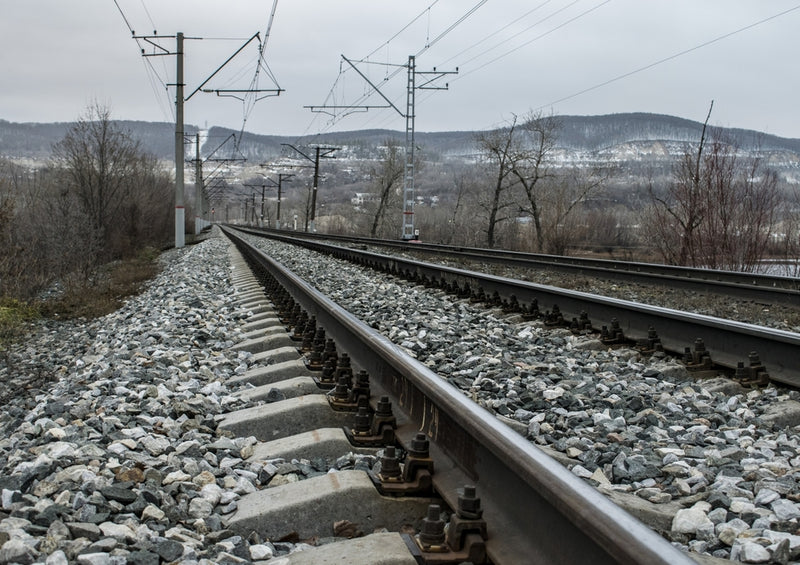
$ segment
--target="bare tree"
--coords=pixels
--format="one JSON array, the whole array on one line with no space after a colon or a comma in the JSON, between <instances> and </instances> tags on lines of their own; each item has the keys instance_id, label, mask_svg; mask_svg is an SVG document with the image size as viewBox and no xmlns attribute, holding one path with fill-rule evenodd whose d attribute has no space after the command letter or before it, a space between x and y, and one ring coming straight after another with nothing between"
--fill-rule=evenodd
<instances>
[{"instance_id":1,"label":"bare tree","mask_svg":"<svg viewBox=\"0 0 800 565\"><path fill-rule=\"evenodd\" d=\"M494 248L496 241L496 232L498 224L511 218L513 214L506 214L507 210L513 209L512 202L507 196L514 185L513 178L517 162L524 155L517 133L517 118L515 115L508 127L480 133L475 138L485 159L494 168L493 183L486 206L488 213L486 232L487 237L486 241L487 247Z\"/></svg>"},{"instance_id":2,"label":"bare tree","mask_svg":"<svg viewBox=\"0 0 800 565\"><path fill-rule=\"evenodd\" d=\"M473 240L476 232L475 228L477 224L477 212L476 207L472 205L478 198L478 194L481 184L481 176L475 168L471 168L453 172L453 182L455 189L455 200L452 204L452 210L443 225L445 231L439 239L447 243L470 244L477 244Z\"/></svg>"},{"instance_id":3,"label":"bare tree","mask_svg":"<svg viewBox=\"0 0 800 565\"><path fill-rule=\"evenodd\" d=\"M405 167L405 160L396 141L388 138L385 143L385 151L384 158L371 168L370 175L376 195L374 214L369 232L371 237L376 237L381 226L385 220L387 210L391 208L391 204L397 200L398 186L402 180Z\"/></svg>"},{"instance_id":4,"label":"bare tree","mask_svg":"<svg viewBox=\"0 0 800 565\"><path fill-rule=\"evenodd\" d=\"M129 180L133 177L136 158L140 151L138 142L122 131L111 121L109 109L95 104L71 127L64 138L54 146L54 156L67 173L68 189L77 196L89 216L94 228L101 231L108 227L116 211L131 188Z\"/></svg>"},{"instance_id":5,"label":"bare tree","mask_svg":"<svg viewBox=\"0 0 800 565\"><path fill-rule=\"evenodd\" d=\"M651 239L667 263L681 265L697 265L697 256L695 232L702 222L706 213L705 207L706 201L702 196L701 169L707 137L707 128L713 106L712 101L702 129L700 139L695 152L689 149L684 152L673 173L673 180L668 187L666 196L657 195L652 184L649 188L651 199L657 204L650 210L651 218L650 227Z\"/></svg>"},{"instance_id":6,"label":"bare tree","mask_svg":"<svg viewBox=\"0 0 800 565\"><path fill-rule=\"evenodd\" d=\"M737 145L723 139L719 131L707 126L713 106L712 101L696 151L686 150L674 171L673 179L664 195L657 194L651 185L650 191L653 204L650 210L650 230L654 244L666 262L680 265L749 271L755 270L765 255L778 218L778 210L781 204L777 177L774 172L766 170L758 157L740 159Z\"/></svg>"},{"instance_id":7,"label":"bare tree","mask_svg":"<svg viewBox=\"0 0 800 565\"><path fill-rule=\"evenodd\" d=\"M533 222L536 240L536 250L541 251L545 249L545 236L542 221L542 212L544 193L548 190L547 183L555 179L555 174L552 169L551 157L556 147L558 132L561 126L560 121L553 115L544 115L541 111L528 114L522 126L522 131L525 138L516 159L513 160L511 172L517 180L524 194L523 211L531 217Z\"/></svg>"}]
</instances>

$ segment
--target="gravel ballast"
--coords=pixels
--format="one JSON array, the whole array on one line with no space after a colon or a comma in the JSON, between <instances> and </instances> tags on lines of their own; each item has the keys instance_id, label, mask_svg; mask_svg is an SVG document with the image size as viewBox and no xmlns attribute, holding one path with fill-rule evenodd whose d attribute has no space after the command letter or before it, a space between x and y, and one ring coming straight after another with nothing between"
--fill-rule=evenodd
<instances>
[{"instance_id":1,"label":"gravel ballast","mask_svg":"<svg viewBox=\"0 0 800 565\"><path fill-rule=\"evenodd\" d=\"M486 310L438 291L380 275L351 264L283 244L252 238L257 245L397 344L521 434L562 461L576 475L597 486L687 551L753 563L785 563L800 558L799 490L800 468L800 394L773 387L749 391L724 378L694 382L680 364L661 353L648 358L631 349L608 349L592 336L576 336L566 330L545 328L541 322L525 322L496 310Z\"/></svg>"},{"instance_id":2,"label":"gravel ballast","mask_svg":"<svg viewBox=\"0 0 800 565\"><path fill-rule=\"evenodd\" d=\"M203 243L164 254L164 271L119 311L94 321L38 323L27 340L13 347L0 371L0 381L13 388L0 419L0 503L0 563L174 563L269 562L305 544L237 537L223 527L241 495L340 468L365 467L372 463L344 454L338 461L246 461L257 441L253 438L230 438L216 433L216 415L247 406L225 382L254 367L250 353L231 351L249 314L237 309L231 283L227 241L212 237ZM800 554L798 480L800 473L799 394L772 387L747 392L724 380L693 382L678 363L663 355L647 358L630 349L609 350L590 336L580 336L477 307L444 294L372 273L353 265L280 244L260 241L258 245L400 346L519 433L563 462L571 471L630 508L640 500L640 516L655 515L652 525L687 551L753 563L794 563Z\"/></svg>"},{"instance_id":3,"label":"gravel ballast","mask_svg":"<svg viewBox=\"0 0 800 565\"><path fill-rule=\"evenodd\" d=\"M238 537L224 527L225 519L236 510L238 498L249 493L338 469L365 467L364 459L345 454L336 461L247 461L257 440L216 434L216 416L248 406L224 383L251 368L251 354L229 349L241 339L238 327L252 315L237 308L230 277L229 242L217 236L195 246L163 254L164 271L119 311L92 321L38 323L25 340L11 347L0 369L0 378L8 392L0 420L0 563L101 564L202 564L266 562L309 546L301 543Z\"/></svg>"}]
</instances>

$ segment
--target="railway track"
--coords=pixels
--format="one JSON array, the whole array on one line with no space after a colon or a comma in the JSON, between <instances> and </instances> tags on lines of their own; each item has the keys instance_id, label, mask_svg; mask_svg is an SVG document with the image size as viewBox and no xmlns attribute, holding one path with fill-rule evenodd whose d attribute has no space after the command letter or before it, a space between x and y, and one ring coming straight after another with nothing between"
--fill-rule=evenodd
<instances>
[{"instance_id":1,"label":"railway track","mask_svg":"<svg viewBox=\"0 0 800 565\"><path fill-rule=\"evenodd\" d=\"M358 245L406 252L429 257L437 257L479 264L492 264L521 269L558 271L601 279L640 283L648 285L663 284L675 288L730 296L772 304L800 307L800 279L793 277L674 266L651 263L633 262L517 252L499 249L487 249L416 242L412 243L402 241L298 232L291 235L297 239L334 242L348 246ZM256 234L286 235L287 231L249 228L244 231Z\"/></svg>"},{"instance_id":2,"label":"railway track","mask_svg":"<svg viewBox=\"0 0 800 565\"><path fill-rule=\"evenodd\" d=\"M448 532L463 531L465 535L446 549L467 552L450 556L451 562L460 562L484 552L495 565L526 563L692 563L688 557L505 426L391 343L315 290L311 286L230 231L226 231L259 279L266 282L276 298L280 295L283 312L295 311L292 331L309 341L324 327L325 336L334 338L337 353L347 352L354 369L369 374L369 395L373 424L384 412L388 398L397 425L391 435L399 451L407 453L400 482L390 471L373 478L385 494L405 490L401 483L410 483L410 492L416 496L398 504L400 514L408 517L421 484L433 486L432 502L441 499L440 507L454 509ZM287 525L287 517L266 518L262 510L278 497L267 490L241 502L230 527L243 530L254 529L266 537L279 537L292 527L302 537L316 536L315 525ZM436 507L432 511L425 500L416 510L416 523L425 524L421 543L409 543L422 563L446 563L445 543ZM275 425L264 412L283 411L283 406L267 405L222 419L221 427L233 431L263 431L265 441L275 435ZM297 516L312 512L325 517L330 507L356 511L341 500L378 494L330 494L335 491L361 488L340 483L327 491L330 502L322 502L320 496L309 497L310 510L294 506L291 513ZM292 412L307 414L299 417L312 423L329 417L308 416L304 405L327 397L317 394L293 402ZM358 380L349 391L343 386L328 395L354 407ZM381 436L376 425L366 423L368 415L362 408L359 434ZM358 505L377 515L375 503L361 498ZM369 525L371 517L353 515L346 520ZM477 513L473 494L478 496L481 511ZM394 465L384 459L381 471ZM309 434L319 437L324 433L317 428ZM335 422L347 421L338 413ZM346 373L342 383L353 380ZM355 422L355 414L349 413L350 421ZM414 476L407 469L418 469Z\"/></svg>"},{"instance_id":3,"label":"railway track","mask_svg":"<svg viewBox=\"0 0 800 565\"><path fill-rule=\"evenodd\" d=\"M688 368L700 377L724 367L741 381L764 384L767 374L772 380L800 389L800 364L796 358L800 347L800 334L690 313L547 286L393 256L388 256L357 249L328 244L316 239L273 233L270 237L364 265L377 270L401 276L419 283L440 287L461 296L472 296L481 301L527 314L552 318L555 325L572 326L582 330L590 327L602 331L601 340L610 345L621 342L635 342L651 349L657 345L683 358ZM788 290L782 289L780 294L785 295Z\"/></svg>"},{"instance_id":4,"label":"railway track","mask_svg":"<svg viewBox=\"0 0 800 565\"><path fill-rule=\"evenodd\" d=\"M683 563L700 552L750 562L784 563L800 556L800 536L795 536L800 486L800 438L795 415L772 412L773 405L793 405L800 397L771 387L747 392L722 390L663 374L661 361L650 362L631 349L578 350L593 338L475 305L437 290L407 284L309 251L246 236L264 253L251 251L260 278L285 282L289 291L270 286L271 300L239 255L230 269L228 242L217 238L165 255L165 271L120 310L99 320L47 324L9 351L0 373L8 384L20 384L0 415L3 493L0 511L0 562L154 563L158 562L399 563L439 562L448 556L428 551L457 532L462 552L456 560L479 562L484 551L495 564L541 562ZM439 342L459 370L450 374L420 352L373 332L396 328L427 328L431 353ZM278 318L288 291L300 310L319 315L314 323ZM310 285L280 268L280 260L353 313L316 301ZM333 410L328 399L355 410L369 387L371 413ZM337 373L305 366L319 355L335 360ZM355 436L377 437L371 446L352 446L345 429ZM408 497L386 494L397 489L414 491Z\"/></svg>"}]
</instances>

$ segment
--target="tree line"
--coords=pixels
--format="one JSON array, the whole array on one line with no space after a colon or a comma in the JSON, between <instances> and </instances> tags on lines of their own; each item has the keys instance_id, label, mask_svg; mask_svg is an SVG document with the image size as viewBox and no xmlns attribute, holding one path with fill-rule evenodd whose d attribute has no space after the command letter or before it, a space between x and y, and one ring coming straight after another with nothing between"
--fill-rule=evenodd
<instances>
[{"instance_id":1,"label":"tree line","mask_svg":"<svg viewBox=\"0 0 800 565\"><path fill-rule=\"evenodd\" d=\"M110 109L94 104L68 129L65 135L53 148L51 161L46 167L31 170L7 160L0 160L0 296L27 300L35 298L54 284L82 286L91 283L104 263L133 256L146 247L162 248L169 240L172 230L173 181L169 172L127 132L110 119Z\"/></svg>"},{"instance_id":2,"label":"tree line","mask_svg":"<svg viewBox=\"0 0 800 565\"><path fill-rule=\"evenodd\" d=\"M597 251L617 257L702 267L757 271L766 259L800 257L800 200L796 188L782 183L755 151L743 151L719 129L708 126L710 109L698 141L686 141L684 153L670 165L661 163L646 184L631 189L618 165L597 159L581 163L562 159L562 121L557 115L534 112L510 120L503 127L475 134L476 155L470 164L456 164L421 158L414 163L418 195L442 195L416 206L415 223L426 241L557 254ZM54 146L48 166L34 170L0 159L0 297L34 298L56 283L82 285L97 277L100 265L137 254L144 247L164 248L173 240L173 175L118 122L111 121L109 109L94 104ZM347 174L362 181L367 198L355 208L350 202L328 202L326 209L317 211L319 230L391 238L400 237L405 156L397 141L388 139L378 150L380 157L363 161L361 169ZM297 213L301 230L310 213L310 186L303 191L301 174L284 194L282 222L286 228ZM261 214L252 200L249 222ZM228 204L214 218L227 221ZM267 219L277 212L266 202Z\"/></svg>"},{"instance_id":3,"label":"tree line","mask_svg":"<svg viewBox=\"0 0 800 565\"><path fill-rule=\"evenodd\" d=\"M754 272L762 269L767 258L795 261L787 273L797 275L797 259L800 255L800 200L797 189L779 181L778 175L752 149L743 150L719 128L708 126L713 102L698 141L685 141L685 150L667 169L654 174L646 184L632 188L619 178L625 174L616 164L600 162L566 165L559 150L562 124L557 115L532 112L522 118L515 116L503 127L476 134L477 153L473 166L449 166L447 198L433 206L418 206L415 216L424 240L463 245L504 248L553 254L577 253L589 249L608 252L611 256L689 266ZM341 212L335 230L396 239L399 235L403 164L402 147L387 139L383 158L364 169L369 179L369 195L350 222L340 220L348 214ZM619 185L625 186L626 195L621 198ZM431 163L416 165L418 172Z\"/></svg>"}]
</instances>

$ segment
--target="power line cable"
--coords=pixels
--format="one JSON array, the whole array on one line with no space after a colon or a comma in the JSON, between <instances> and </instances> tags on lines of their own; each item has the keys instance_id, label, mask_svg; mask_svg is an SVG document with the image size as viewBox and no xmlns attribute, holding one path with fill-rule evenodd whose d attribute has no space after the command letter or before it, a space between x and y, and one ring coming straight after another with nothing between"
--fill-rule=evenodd
<instances>
[{"instance_id":1,"label":"power line cable","mask_svg":"<svg viewBox=\"0 0 800 565\"><path fill-rule=\"evenodd\" d=\"M549 35L575 21L591 13L612 0L606 0L584 11L539 35L514 48L509 50L488 62L476 68L455 77L450 81L452 83L473 73L532 43ZM539 20L513 36L509 40L515 38L543 22L548 20L579 2L581 0L576 0L554 12L546 17ZM468 60L468 62L473 60L495 49L508 41L504 41L484 51ZM423 102L433 95L428 93L419 100ZM529 12L513 21L512 24L526 16L532 12Z\"/></svg>"},{"instance_id":2,"label":"power line cable","mask_svg":"<svg viewBox=\"0 0 800 565\"><path fill-rule=\"evenodd\" d=\"M434 0L431 4L416 16L402 28L386 41L369 53L365 58L366 59L370 58L376 53L385 47L415 23L426 14L430 14L430 9L437 4L440 0Z\"/></svg>"},{"instance_id":3,"label":"power line cable","mask_svg":"<svg viewBox=\"0 0 800 565\"><path fill-rule=\"evenodd\" d=\"M498 29L454 55L441 64L448 64L470 50L487 41L493 37L504 31L516 23L522 20L551 2L553 0L546 0L527 12L516 18L504 26Z\"/></svg>"},{"instance_id":4,"label":"power line cable","mask_svg":"<svg viewBox=\"0 0 800 565\"><path fill-rule=\"evenodd\" d=\"M129 22L127 18L121 8L117 0L113 0L117 8L125 23L132 35L134 34L134 31Z\"/></svg>"},{"instance_id":5,"label":"power line cable","mask_svg":"<svg viewBox=\"0 0 800 565\"><path fill-rule=\"evenodd\" d=\"M748 30L767 22L783 16L800 8L800 4L793 7L748 25L692 47L628 72L622 74L610 79L575 93L558 99L548 104L541 106L537 109L545 108L576 97L641 72L705 47L737 34Z\"/></svg>"},{"instance_id":6,"label":"power line cable","mask_svg":"<svg viewBox=\"0 0 800 565\"><path fill-rule=\"evenodd\" d=\"M388 58L388 45L420 19L427 14L430 15L430 9L437 4L440 0L435 0L430 4L387 40L359 60L359 62L364 62L381 50L386 48ZM327 105L333 98L335 105L336 89L343 83L345 74L350 68L343 69L340 61L339 72L322 105ZM317 121L320 115L319 112L315 114L305 131L303 137L309 131L313 123ZM332 116L328 123L327 129L331 128L340 120L336 116ZM365 94L350 105L357 105L362 103L368 96ZM390 76L388 73L384 80L385 84L399 72L399 68ZM483 0L482 3L488 0ZM387 70L389 65L387 64Z\"/></svg>"},{"instance_id":7,"label":"power line cable","mask_svg":"<svg viewBox=\"0 0 800 565\"><path fill-rule=\"evenodd\" d=\"M489 0L481 0L466 13L431 41L426 41L424 48L415 55L419 56L437 43L467 19Z\"/></svg>"},{"instance_id":8,"label":"power line cable","mask_svg":"<svg viewBox=\"0 0 800 565\"><path fill-rule=\"evenodd\" d=\"M157 28L151 16L149 11L146 6L144 0L140 0L142 6L147 17L151 24L153 30L156 30Z\"/></svg>"},{"instance_id":9,"label":"power line cable","mask_svg":"<svg viewBox=\"0 0 800 565\"><path fill-rule=\"evenodd\" d=\"M513 48L473 69L454 78L451 82L454 82L488 66L509 55L557 31L578 20L595 11L608 3L612 0L604 0L604 1L586 10L543 33ZM566 7L574 5L577 1ZM475 60L475 56L474 58L469 61Z\"/></svg>"},{"instance_id":10,"label":"power line cable","mask_svg":"<svg viewBox=\"0 0 800 565\"><path fill-rule=\"evenodd\" d=\"M166 92L168 88L166 84L147 57L143 57L143 65L152 89L155 95L156 101L163 115L168 119L171 117L174 121L174 111L169 103L169 97L167 93L167 103L166 107L170 109L165 113L164 101L157 85L156 81L160 82ZM125 24L133 37L135 34L134 30L117 0L113 0ZM140 51L143 51L142 45L137 38L135 40Z\"/></svg>"},{"instance_id":11,"label":"power line cable","mask_svg":"<svg viewBox=\"0 0 800 565\"><path fill-rule=\"evenodd\" d=\"M417 16L408 24L402 28L401 32L396 33L392 38L373 51L366 57L364 57L357 62L383 65L388 68L391 67L396 67L394 71L387 74L383 81L384 85L408 67L404 64L394 64L374 62L368 60L370 56L374 54L398 36L403 31L407 29L431 8L437 2L435 2ZM480 0L453 23L431 41L430 42L428 33L424 47L414 56L418 57L446 36L477 11L481 7L489 0ZM354 107L361 105L375 92L374 89L369 89L352 103L346 106ZM328 129L351 112L345 112L338 116L334 115L328 124ZM332 93L344 72L340 62L340 71L333 88L331 90ZM368 121L377 119L383 112L379 112ZM330 93L324 104L326 105L331 95Z\"/></svg>"}]
</instances>

